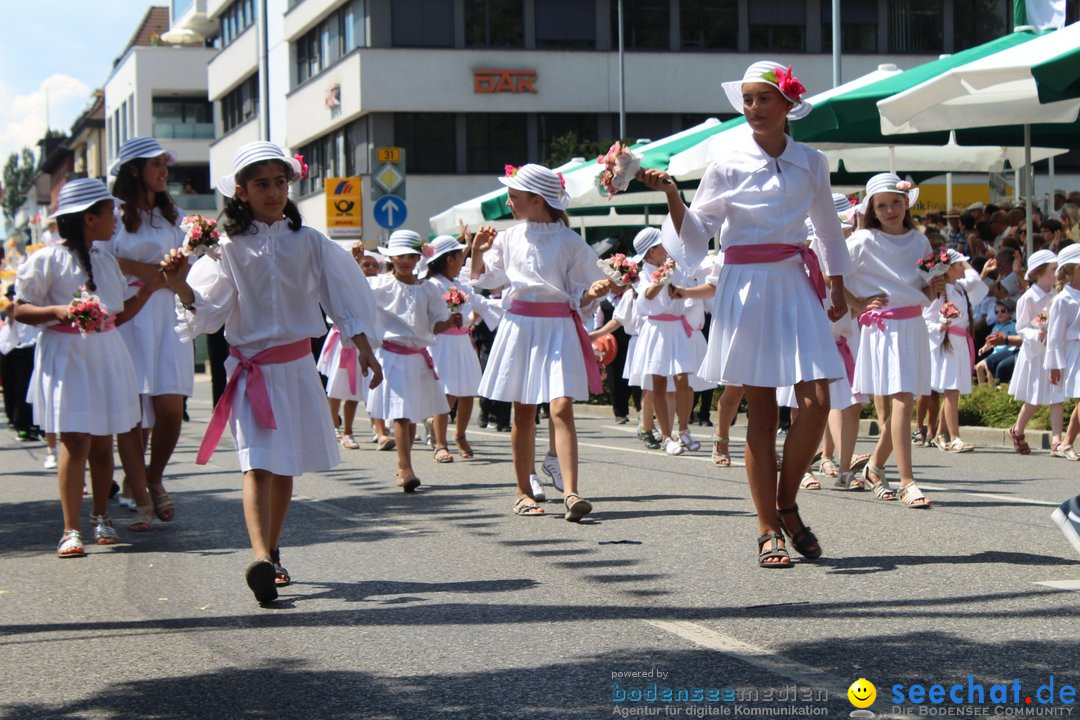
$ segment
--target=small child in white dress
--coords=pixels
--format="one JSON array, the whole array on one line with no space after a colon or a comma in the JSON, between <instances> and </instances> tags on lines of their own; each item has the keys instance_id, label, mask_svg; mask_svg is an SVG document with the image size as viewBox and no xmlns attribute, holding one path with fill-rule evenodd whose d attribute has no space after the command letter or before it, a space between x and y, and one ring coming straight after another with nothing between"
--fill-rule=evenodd
<instances>
[{"instance_id":1,"label":"small child in white dress","mask_svg":"<svg viewBox=\"0 0 1080 720\"><path fill-rule=\"evenodd\" d=\"M371 417L393 422L398 461L396 485L411 494L422 483L413 470L411 459L412 437L411 423L450 412L433 359L429 352L437 334L462 326L461 314L452 315L437 286L420 280L414 273L421 257L430 255L434 249L411 230L397 230L391 234L387 246L379 248L380 253L390 258L394 271L371 279L371 288L378 311L378 335L382 343L378 354L386 380L368 394L367 409ZM434 455L435 462L452 462L453 458L445 445L436 443Z\"/></svg>"},{"instance_id":2,"label":"small child in white dress","mask_svg":"<svg viewBox=\"0 0 1080 720\"><path fill-rule=\"evenodd\" d=\"M82 557L85 553L80 532L80 516L86 464L89 460L93 499L92 519L96 544L114 544L120 540L106 509L113 475L113 435L129 432L139 424L139 391L133 366L125 344L115 328L131 319L154 292L165 285L160 277L153 278L125 300L128 284L114 258L92 246L111 238L115 229L114 199L99 180L79 179L65 182L59 194L55 217L63 242L37 251L17 268L13 317L18 322L42 327L27 399L32 403L34 423L47 433L61 433L58 469L64 529L57 551L58 557ZM69 303L83 291L99 297L109 314L99 328L82 336L69 311ZM154 509L142 475L131 478L131 489L137 506L135 521L127 527L132 532L149 531Z\"/></svg>"}]
</instances>

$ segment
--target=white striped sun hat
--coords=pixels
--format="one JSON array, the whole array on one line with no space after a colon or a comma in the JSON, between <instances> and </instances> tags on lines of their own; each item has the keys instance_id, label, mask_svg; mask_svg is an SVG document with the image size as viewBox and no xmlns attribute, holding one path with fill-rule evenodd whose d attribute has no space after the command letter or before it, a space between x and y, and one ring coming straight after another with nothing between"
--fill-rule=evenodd
<instances>
[{"instance_id":1,"label":"white striped sun hat","mask_svg":"<svg viewBox=\"0 0 1080 720\"><path fill-rule=\"evenodd\" d=\"M62 186L58 196L58 205L56 209L48 218L53 218L63 215L81 212L104 200L111 200L118 204L122 202L110 194L105 186L100 180L88 178L81 178L68 181Z\"/></svg>"},{"instance_id":2,"label":"white striped sun hat","mask_svg":"<svg viewBox=\"0 0 1080 720\"><path fill-rule=\"evenodd\" d=\"M1080 264L1080 243L1074 243L1069 245L1057 255L1057 262L1059 267L1072 264Z\"/></svg>"},{"instance_id":3,"label":"white striped sun hat","mask_svg":"<svg viewBox=\"0 0 1080 720\"><path fill-rule=\"evenodd\" d=\"M777 75L777 70L782 74L790 74L790 69L776 62L763 60L754 63L748 67L741 80L723 82L722 86L730 103L739 113L743 113L743 96L742 85L748 83L765 83L774 87L788 100L795 104L787 114L788 118L794 120L802 118L809 114L812 109L812 105L802 99L801 95L794 95L784 92L780 85Z\"/></svg>"},{"instance_id":4,"label":"white striped sun hat","mask_svg":"<svg viewBox=\"0 0 1080 720\"><path fill-rule=\"evenodd\" d=\"M1041 267L1058 262L1058 257L1050 250L1044 249L1033 253L1028 260L1027 269L1029 273Z\"/></svg>"},{"instance_id":5,"label":"white striped sun hat","mask_svg":"<svg viewBox=\"0 0 1080 720\"><path fill-rule=\"evenodd\" d=\"M165 148L153 137L138 136L127 139L120 147L118 157L110 168L110 175L117 176L121 167L132 160L143 158L151 158L165 155L169 165L176 162L177 157L174 152Z\"/></svg>"},{"instance_id":6,"label":"white striped sun hat","mask_svg":"<svg viewBox=\"0 0 1080 720\"><path fill-rule=\"evenodd\" d=\"M245 167L268 160L277 160L287 164L293 169L293 179L301 178L302 166L299 160L286 154L284 150L274 143L263 141L253 141L242 146L235 152L233 160L232 174L224 176L217 182L217 189L226 197L231 198L235 194L237 185L235 176Z\"/></svg>"},{"instance_id":7,"label":"white striped sun hat","mask_svg":"<svg viewBox=\"0 0 1080 720\"><path fill-rule=\"evenodd\" d=\"M406 229L395 230L390 236L386 245L377 248L382 255L389 257L410 254L422 255L423 240L417 232Z\"/></svg>"},{"instance_id":8,"label":"white striped sun hat","mask_svg":"<svg viewBox=\"0 0 1080 720\"><path fill-rule=\"evenodd\" d=\"M919 196L919 189L910 182L902 180L899 176L894 173L887 172L875 175L868 180L865 190L865 196L860 206L860 212L864 214L869 205L870 198L877 193L888 192L902 194L907 197L909 208L914 206Z\"/></svg>"},{"instance_id":9,"label":"white striped sun hat","mask_svg":"<svg viewBox=\"0 0 1080 720\"><path fill-rule=\"evenodd\" d=\"M636 262L640 263L649 250L662 243L662 237L659 229L651 227L646 227L637 233L633 241L635 255L632 259Z\"/></svg>"},{"instance_id":10,"label":"white striped sun hat","mask_svg":"<svg viewBox=\"0 0 1080 720\"><path fill-rule=\"evenodd\" d=\"M565 189L559 175L544 166L530 163L517 168L513 175L500 177L499 181L508 187L539 195L546 201L548 205L557 210L565 210L570 203L570 198Z\"/></svg>"},{"instance_id":11,"label":"white striped sun hat","mask_svg":"<svg viewBox=\"0 0 1080 720\"><path fill-rule=\"evenodd\" d=\"M420 277L426 276L429 266L440 257L450 253L465 250L467 246L459 242L456 237L449 235L439 235L428 243L432 249L432 253L430 257L426 257L422 259L422 266L420 269Z\"/></svg>"}]
</instances>

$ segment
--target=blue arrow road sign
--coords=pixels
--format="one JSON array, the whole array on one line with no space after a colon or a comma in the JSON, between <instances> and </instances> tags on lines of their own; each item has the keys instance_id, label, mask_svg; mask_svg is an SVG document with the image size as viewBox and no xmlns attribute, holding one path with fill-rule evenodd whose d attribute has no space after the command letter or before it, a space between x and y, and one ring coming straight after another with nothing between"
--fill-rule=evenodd
<instances>
[{"instance_id":1,"label":"blue arrow road sign","mask_svg":"<svg viewBox=\"0 0 1080 720\"><path fill-rule=\"evenodd\" d=\"M402 225L407 217L407 206L402 199L394 195L385 195L376 200L373 207L373 211L376 222L381 227L388 230L392 230Z\"/></svg>"}]
</instances>

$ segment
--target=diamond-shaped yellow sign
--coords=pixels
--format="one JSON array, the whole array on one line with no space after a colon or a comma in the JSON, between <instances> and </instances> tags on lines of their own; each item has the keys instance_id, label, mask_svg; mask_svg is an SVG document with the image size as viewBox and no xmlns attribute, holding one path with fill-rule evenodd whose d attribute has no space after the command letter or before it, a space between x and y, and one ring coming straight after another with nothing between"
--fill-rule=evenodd
<instances>
[{"instance_id":1,"label":"diamond-shaped yellow sign","mask_svg":"<svg viewBox=\"0 0 1080 720\"><path fill-rule=\"evenodd\" d=\"M375 182L388 193L392 193L402 182L404 178L403 174L392 164L385 164L374 177Z\"/></svg>"}]
</instances>

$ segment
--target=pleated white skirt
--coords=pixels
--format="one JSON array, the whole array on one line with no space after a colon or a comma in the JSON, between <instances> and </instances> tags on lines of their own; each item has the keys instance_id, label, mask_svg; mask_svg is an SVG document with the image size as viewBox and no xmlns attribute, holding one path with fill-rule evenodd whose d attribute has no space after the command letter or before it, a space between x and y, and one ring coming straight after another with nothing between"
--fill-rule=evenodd
<instances>
[{"instance_id":1,"label":"pleated white skirt","mask_svg":"<svg viewBox=\"0 0 1080 720\"><path fill-rule=\"evenodd\" d=\"M1066 400L1064 384L1052 385L1049 381L1049 372L1045 367L1045 346L1040 343L1034 348L1030 342L1025 342L1019 350L1009 388L1009 394L1019 402L1039 406L1056 404Z\"/></svg>"},{"instance_id":2,"label":"pleated white skirt","mask_svg":"<svg viewBox=\"0 0 1080 720\"><path fill-rule=\"evenodd\" d=\"M182 341L174 329L176 322L176 314L173 294L167 290L160 290L152 294L144 306L131 320L117 328L129 352L140 394L149 395L178 394L191 397L194 386L194 358L193 343ZM148 423L144 417L144 427L149 427L153 422Z\"/></svg>"},{"instance_id":3,"label":"pleated white skirt","mask_svg":"<svg viewBox=\"0 0 1080 720\"><path fill-rule=\"evenodd\" d=\"M326 392L327 397L345 401L364 401L367 393L367 380L361 373L358 361L354 361L356 382L354 393L350 387L348 376L348 366L341 368L341 358L342 342L351 342L349 339L338 340L328 351L325 347L316 366L320 373L327 377Z\"/></svg>"},{"instance_id":4,"label":"pleated white skirt","mask_svg":"<svg viewBox=\"0 0 1080 720\"><path fill-rule=\"evenodd\" d=\"M931 351L931 389L935 392L942 392L948 390L956 390L963 394L969 394L972 389L972 368L969 348L965 338L953 335L950 339L950 349L946 350L943 345Z\"/></svg>"},{"instance_id":5,"label":"pleated white skirt","mask_svg":"<svg viewBox=\"0 0 1080 720\"><path fill-rule=\"evenodd\" d=\"M561 396L583 401L590 399L584 358L575 325L571 318L526 317L508 312L500 323L480 384L479 395L494 400L533 404L546 403Z\"/></svg>"},{"instance_id":6,"label":"pleated white skirt","mask_svg":"<svg viewBox=\"0 0 1080 720\"><path fill-rule=\"evenodd\" d=\"M678 321L658 321L647 318L642 324L639 331L639 338L633 359L634 365L631 371L632 376L658 375L665 377L673 377L680 374L696 372L703 358L696 350L691 337L687 337L682 323Z\"/></svg>"},{"instance_id":7,"label":"pleated white skirt","mask_svg":"<svg viewBox=\"0 0 1080 720\"><path fill-rule=\"evenodd\" d=\"M366 405L369 417L391 421L402 419L418 422L435 415L449 412L449 407L441 385L435 378L422 355L405 355L386 351L380 348L376 353L383 370L383 381L375 388L368 391Z\"/></svg>"},{"instance_id":8,"label":"pleated white skirt","mask_svg":"<svg viewBox=\"0 0 1080 720\"><path fill-rule=\"evenodd\" d=\"M482 375L482 371L476 350L469 335L449 335L444 333L436 336L436 342L430 351L437 369L444 394L460 397L472 397L477 395Z\"/></svg>"},{"instance_id":9,"label":"pleated white skirt","mask_svg":"<svg viewBox=\"0 0 1080 720\"><path fill-rule=\"evenodd\" d=\"M117 330L83 336L44 329L41 333L36 347L34 368L27 394L27 401L32 404L34 423L46 433L88 433L94 435L110 435L130 431L140 420L140 400L135 373L126 345Z\"/></svg>"},{"instance_id":10,"label":"pleated white skirt","mask_svg":"<svg viewBox=\"0 0 1080 720\"><path fill-rule=\"evenodd\" d=\"M844 374L843 365L833 339L829 322L821 302L812 289L800 260L764 264L726 265L722 269L712 310L712 320L706 356L698 372L702 379L714 383L764 387L782 387L809 380L841 378Z\"/></svg>"},{"instance_id":11,"label":"pleated white skirt","mask_svg":"<svg viewBox=\"0 0 1080 720\"><path fill-rule=\"evenodd\" d=\"M930 390L930 356L929 335L921 315L916 317L902 320L890 319L884 320L885 330L880 330L874 325L861 327L856 360L853 388L856 393L887 396L899 393L912 393L917 396L929 394Z\"/></svg>"}]
</instances>

